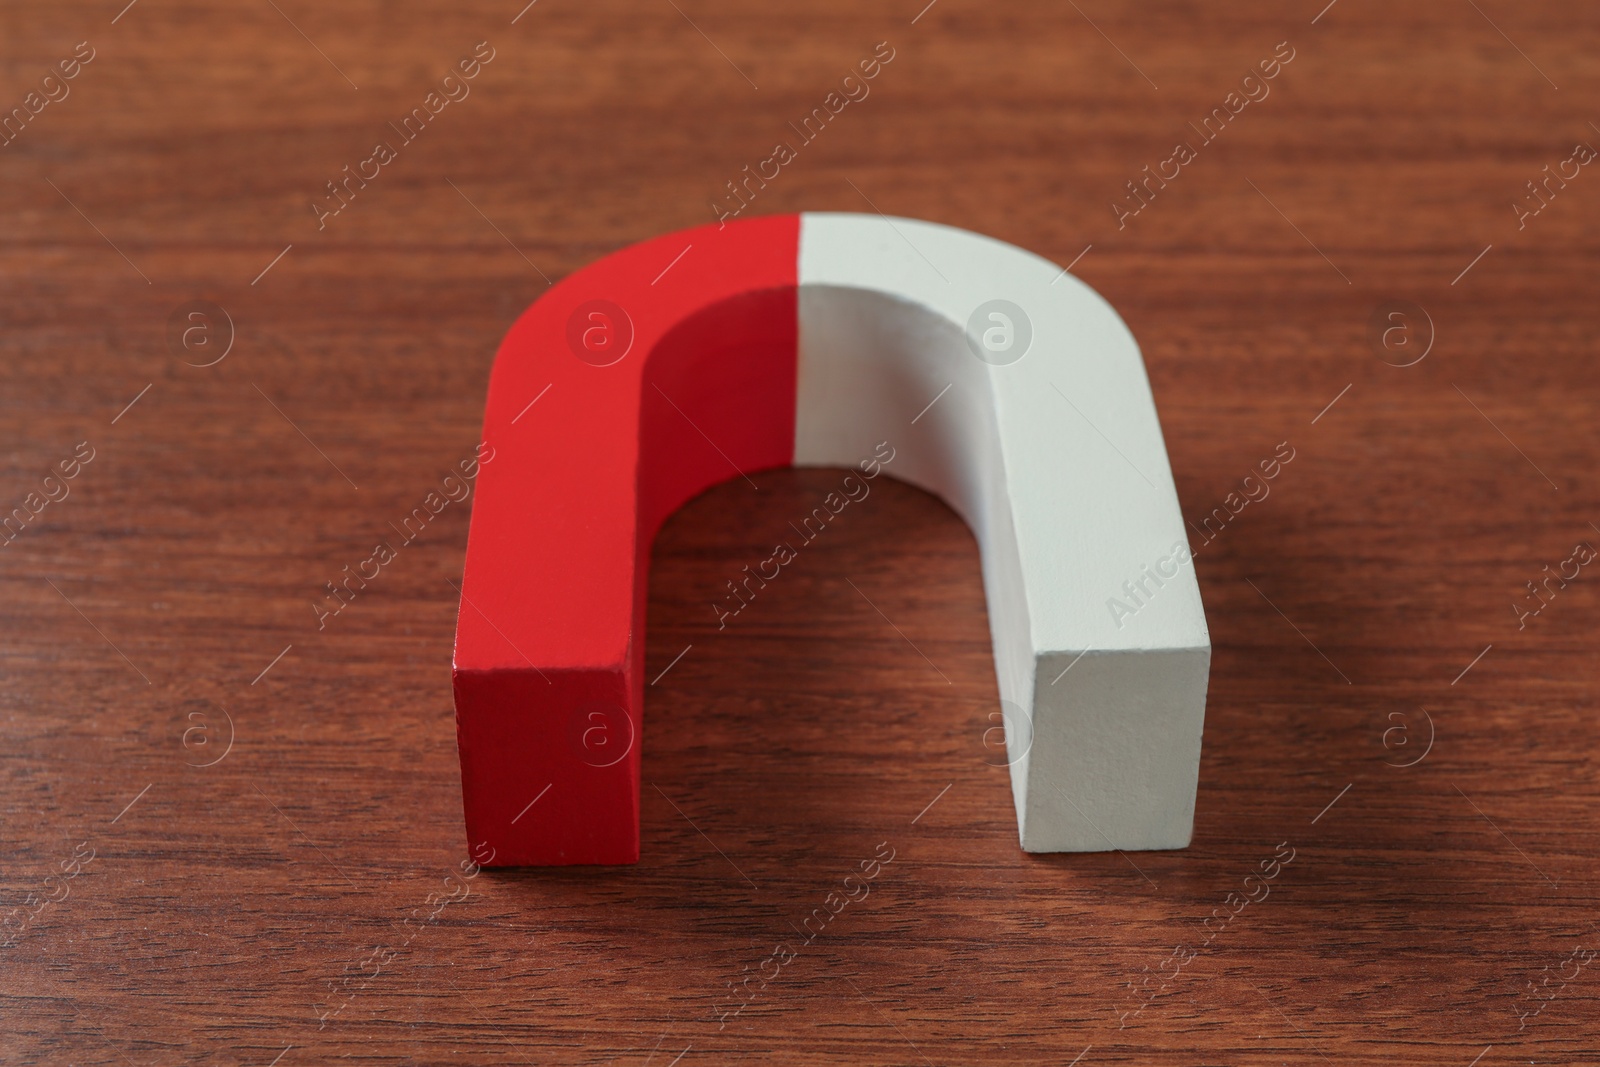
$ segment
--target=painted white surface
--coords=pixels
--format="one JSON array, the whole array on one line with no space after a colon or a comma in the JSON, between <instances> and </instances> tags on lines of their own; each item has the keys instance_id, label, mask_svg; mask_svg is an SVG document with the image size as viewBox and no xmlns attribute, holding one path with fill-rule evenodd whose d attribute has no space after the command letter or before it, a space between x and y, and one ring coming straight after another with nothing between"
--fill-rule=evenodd
<instances>
[{"instance_id":1,"label":"painted white surface","mask_svg":"<svg viewBox=\"0 0 1600 1067\"><path fill-rule=\"evenodd\" d=\"M1190 842L1210 655L1207 628L1186 538L1156 411L1138 348L1123 321L1097 293L1056 265L1004 242L937 224L873 215L807 214L801 220L796 466L853 466L886 439L897 451L886 472L940 496L968 521L980 545L1000 697L1025 709L1033 730L1009 731L1012 785L1023 849L1040 852L1183 847ZM972 352L964 330L976 307L997 297L1019 305L1032 325L1032 345L1014 364L993 366ZM1113 597L1133 611L1112 611ZM1156 567L1177 573L1152 579Z\"/></svg>"}]
</instances>

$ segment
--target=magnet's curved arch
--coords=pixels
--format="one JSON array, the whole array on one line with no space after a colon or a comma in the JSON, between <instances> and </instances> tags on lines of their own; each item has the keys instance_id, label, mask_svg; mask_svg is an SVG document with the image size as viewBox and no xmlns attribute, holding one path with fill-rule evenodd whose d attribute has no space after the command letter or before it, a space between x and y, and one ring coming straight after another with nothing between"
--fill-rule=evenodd
<instances>
[{"instance_id":1,"label":"magnet's curved arch","mask_svg":"<svg viewBox=\"0 0 1600 1067\"><path fill-rule=\"evenodd\" d=\"M1021 249L973 233L909 219L809 213L702 227L632 245L566 278L519 317L493 364L457 635L454 682L468 838L494 846L497 865L630 862L637 860L644 602L650 546L662 521L690 497L731 477L785 465L854 467L863 460L945 499L968 523L979 542L1001 699L1023 711L1032 730L1012 731L1011 776L1022 846L1029 851L1174 848L1190 840L1210 642L1153 401L1136 342L1109 304L1066 271Z\"/></svg>"}]
</instances>

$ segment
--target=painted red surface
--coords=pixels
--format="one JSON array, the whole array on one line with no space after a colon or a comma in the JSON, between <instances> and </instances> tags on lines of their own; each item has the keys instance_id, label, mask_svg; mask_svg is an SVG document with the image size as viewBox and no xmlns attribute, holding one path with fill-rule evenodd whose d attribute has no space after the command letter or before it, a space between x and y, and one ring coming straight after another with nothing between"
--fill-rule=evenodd
<instances>
[{"instance_id":1,"label":"painted red surface","mask_svg":"<svg viewBox=\"0 0 1600 1067\"><path fill-rule=\"evenodd\" d=\"M464 574L453 673L467 833L476 858L492 854L493 865L618 864L638 860L645 598L651 542L664 519L694 495L742 472L791 464L794 440L799 216L778 216L682 231L625 248L559 282L518 319L500 347L492 370L483 438L490 448L479 472ZM631 345L617 357L631 322Z\"/></svg>"}]
</instances>

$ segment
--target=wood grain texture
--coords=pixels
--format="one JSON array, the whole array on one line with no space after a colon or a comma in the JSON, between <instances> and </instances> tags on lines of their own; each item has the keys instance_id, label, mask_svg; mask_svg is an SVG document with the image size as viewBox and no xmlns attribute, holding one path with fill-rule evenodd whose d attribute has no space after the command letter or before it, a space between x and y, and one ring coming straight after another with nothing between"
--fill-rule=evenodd
<instances>
[{"instance_id":1,"label":"wood grain texture","mask_svg":"<svg viewBox=\"0 0 1600 1067\"><path fill-rule=\"evenodd\" d=\"M0 550L0 941L0 1060L10 1063L741 1063L1473 1064L1596 1062L1600 1017L1596 916L1596 575L1586 567L1520 629L1514 604L1581 541L1597 543L1593 258L1600 241L1600 179L1583 167L1521 229L1513 203L1596 132L1600 24L1573 4L1320 2L1007 4L598 2L259 4L95 1L0 10L0 106L11 109L84 39L96 57L0 151L0 505L10 513L86 440L95 457ZM879 209L992 234L1076 267L1123 315L1144 347L1186 516L1197 524L1284 440L1296 458L1195 557L1215 648L1194 845L1164 854L1021 855L1004 771L983 761L995 690L975 546L961 522L929 496L882 480L721 633L709 601L836 482L836 472L773 473L716 488L671 519L655 549L647 659L648 689L642 861L636 868L486 872L447 890L465 856L448 669L469 507L453 504L323 631L310 605L476 445L490 357L505 328L554 279L630 241L711 219L710 202L882 40L896 58L751 204L750 212ZM322 230L310 204L482 40L496 58ZM225 307L237 337L222 363L190 367L168 347L168 315L196 298ZM1437 338L1422 363L1387 366L1368 337L1374 308L1395 299L1425 307ZM1296 56L1210 145L1189 130L1284 40ZM1120 230L1111 203L1185 138L1197 156ZM807 945L796 929L885 841L894 860ZM1203 920L1232 910L1282 842L1295 858L1210 941ZM778 971L739 1014L729 984Z\"/></svg>"}]
</instances>

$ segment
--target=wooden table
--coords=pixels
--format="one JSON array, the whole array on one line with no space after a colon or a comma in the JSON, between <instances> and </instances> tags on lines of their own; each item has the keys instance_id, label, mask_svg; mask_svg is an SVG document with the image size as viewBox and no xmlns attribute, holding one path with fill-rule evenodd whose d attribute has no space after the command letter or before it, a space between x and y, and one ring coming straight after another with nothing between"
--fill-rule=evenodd
<instances>
[{"instance_id":1,"label":"wooden table","mask_svg":"<svg viewBox=\"0 0 1600 1067\"><path fill-rule=\"evenodd\" d=\"M0 399L6 428L0 506L25 510L1 551L0 716L0 1060L9 1063L669 1063L1430 1064L1592 1063L1600 1046L1595 671L1600 577L1589 567L1536 601L1526 587L1599 538L1594 273L1600 179L1573 158L1576 143L1600 144L1600 24L1557 2L1140 4L1099 0L1057 5L664 2L193 5L96 1L10 7L0 18L0 106L15 107L82 40L93 53L0 151ZM712 219L711 203L884 40L894 60L746 210L882 210L987 232L1068 264L1116 306L1142 342L1192 538L1215 648L1194 843L1182 852L1022 855L1005 773L983 759L996 693L974 542L953 513L913 488L881 482L721 633L710 605L723 581L835 485L838 472L784 472L720 486L676 515L656 545L649 608L642 862L631 868L462 872L464 842L448 670L469 506L456 503L322 631L311 605L475 446L496 341L549 281L637 239ZM366 186L312 208L481 41L493 58ZM893 852L876 880L807 945L795 931L861 861ZM1284 441L1295 453L1263 497L1229 514L1227 496ZM1164 170L1182 140L1193 157L1116 211L1127 182ZM1276 50L1294 54L1269 82L1240 82ZM1244 879L1266 864L1277 876L1247 904ZM1229 92L1269 92L1231 114Z\"/></svg>"}]
</instances>

